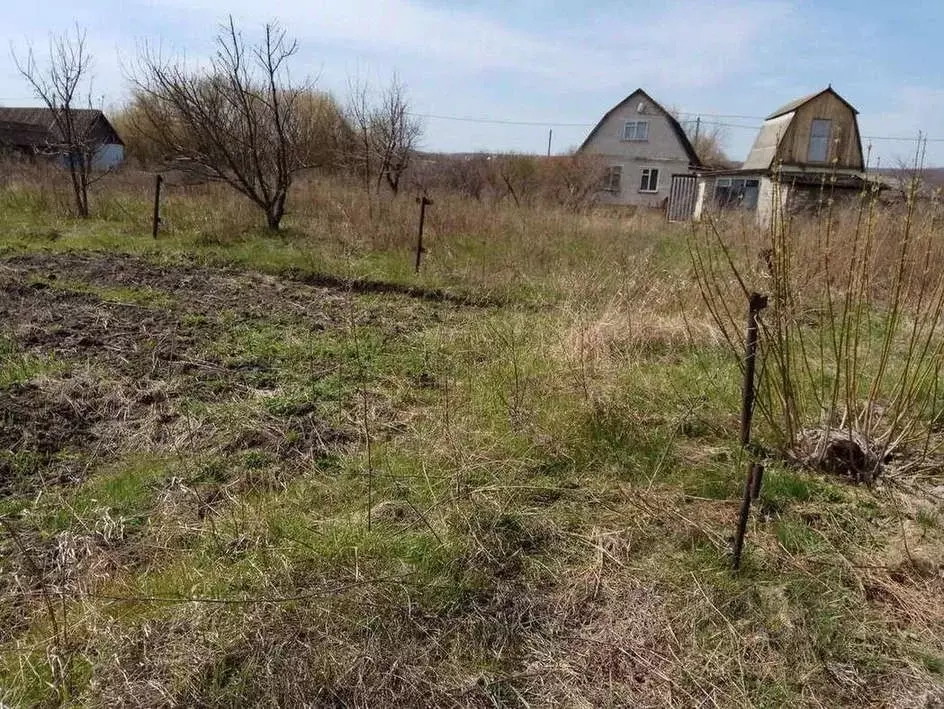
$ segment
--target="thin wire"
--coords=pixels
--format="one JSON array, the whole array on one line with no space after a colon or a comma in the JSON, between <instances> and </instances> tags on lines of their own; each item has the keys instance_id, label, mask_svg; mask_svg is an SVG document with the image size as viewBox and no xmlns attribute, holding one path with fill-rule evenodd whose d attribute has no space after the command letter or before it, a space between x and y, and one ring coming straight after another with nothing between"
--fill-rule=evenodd
<instances>
[{"instance_id":1,"label":"thin wire","mask_svg":"<svg viewBox=\"0 0 944 709\"><path fill-rule=\"evenodd\" d=\"M535 121L465 116L455 116L439 114L412 112L407 112L412 116L419 118L489 125L500 125L555 128L590 128L598 123L574 122ZM697 118L725 118L739 120L766 120L767 117L736 114L722 114L686 111L678 114L682 116ZM705 125L756 131L760 130L763 125L748 125L723 121L700 120L701 125ZM910 137L902 136L880 136L862 135L862 140L897 142L914 142L918 140L917 136ZM922 141L932 143L944 143L944 138L922 137ZM4 98L0 97L0 101L9 101L28 100L25 98ZM692 122L689 118L685 122Z\"/></svg>"},{"instance_id":2,"label":"thin wire","mask_svg":"<svg viewBox=\"0 0 944 709\"><path fill-rule=\"evenodd\" d=\"M701 116L705 116L713 118L724 118L750 120L767 120L766 116L739 115L737 114L719 114L704 112L679 112L679 115L696 117Z\"/></svg>"},{"instance_id":3,"label":"thin wire","mask_svg":"<svg viewBox=\"0 0 944 709\"><path fill-rule=\"evenodd\" d=\"M212 596L151 596L145 595L137 596L131 595L127 596L81 592L72 592L49 589L47 593L70 600L90 599L103 601L123 603L157 603L172 604L195 603L223 605L276 604L296 602L332 596L364 586L389 584L410 586L417 588L444 589L452 589L456 586L441 584L426 584L408 580L409 574L402 576L391 576L373 579L367 579L339 585L329 588L295 594L280 596L216 597ZM37 595L36 591L28 591L20 595Z\"/></svg>"},{"instance_id":4,"label":"thin wire","mask_svg":"<svg viewBox=\"0 0 944 709\"><path fill-rule=\"evenodd\" d=\"M410 115L423 118L483 124L525 126L538 127L593 127L598 123L583 123L540 121L527 121L479 117L459 116L411 112ZM749 125L719 121L702 120L700 124L756 131L761 129L763 125ZM875 141L887 141L916 142L919 137L893 136L881 136L863 135L861 139ZM740 119L752 119L765 120L761 117L731 114L718 114L685 112L680 115L695 116L722 117ZM933 143L944 142L944 138L921 137L921 140Z\"/></svg>"},{"instance_id":5,"label":"thin wire","mask_svg":"<svg viewBox=\"0 0 944 709\"><path fill-rule=\"evenodd\" d=\"M596 123L575 123L557 122L525 121L505 119L497 119L474 117L450 116L435 114L408 112L411 116L439 120L444 120L473 123L545 127L593 127Z\"/></svg>"}]
</instances>

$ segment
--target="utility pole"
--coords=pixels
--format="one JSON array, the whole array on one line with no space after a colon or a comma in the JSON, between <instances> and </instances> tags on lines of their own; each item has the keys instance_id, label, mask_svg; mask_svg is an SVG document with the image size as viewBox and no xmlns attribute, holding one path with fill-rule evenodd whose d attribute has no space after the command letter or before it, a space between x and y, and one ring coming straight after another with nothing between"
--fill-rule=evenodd
<instances>
[{"instance_id":1,"label":"utility pole","mask_svg":"<svg viewBox=\"0 0 944 709\"><path fill-rule=\"evenodd\" d=\"M701 119L700 115L696 117L696 123L694 135L694 140L693 142L697 150L698 139L699 141Z\"/></svg>"},{"instance_id":2,"label":"utility pole","mask_svg":"<svg viewBox=\"0 0 944 709\"><path fill-rule=\"evenodd\" d=\"M548 143L547 152L547 156L550 157L551 153L551 146L553 131L553 129L549 129Z\"/></svg>"}]
</instances>

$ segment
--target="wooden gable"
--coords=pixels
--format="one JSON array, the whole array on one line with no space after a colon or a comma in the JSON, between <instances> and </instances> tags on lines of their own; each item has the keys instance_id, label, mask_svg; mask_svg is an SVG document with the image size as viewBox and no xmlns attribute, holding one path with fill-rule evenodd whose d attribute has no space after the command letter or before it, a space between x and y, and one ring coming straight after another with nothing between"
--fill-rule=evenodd
<instances>
[{"instance_id":1,"label":"wooden gable","mask_svg":"<svg viewBox=\"0 0 944 709\"><path fill-rule=\"evenodd\" d=\"M780 140L775 160L785 166L816 167L853 170L864 170L864 162L855 109L831 89L827 89L795 107L794 114ZM814 121L829 121L825 160L811 160L811 136L814 130ZM827 125L820 123L820 130Z\"/></svg>"}]
</instances>

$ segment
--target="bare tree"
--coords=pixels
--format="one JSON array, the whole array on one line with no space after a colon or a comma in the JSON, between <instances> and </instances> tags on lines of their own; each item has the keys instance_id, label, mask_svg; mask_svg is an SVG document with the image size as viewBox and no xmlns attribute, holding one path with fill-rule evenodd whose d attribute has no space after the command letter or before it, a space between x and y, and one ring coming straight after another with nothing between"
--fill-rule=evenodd
<instances>
[{"instance_id":1,"label":"bare tree","mask_svg":"<svg viewBox=\"0 0 944 709\"><path fill-rule=\"evenodd\" d=\"M348 100L346 110L348 124L352 126L355 136L348 162L352 170L359 175L368 198L368 205L372 215L372 207L370 203L370 195L374 163L373 156L373 142L371 133L373 112L370 103L370 91L366 83L356 79L350 79L348 89Z\"/></svg>"},{"instance_id":2,"label":"bare tree","mask_svg":"<svg viewBox=\"0 0 944 709\"><path fill-rule=\"evenodd\" d=\"M402 176L408 167L422 134L422 124L410 111L405 89L395 75L392 82L382 93L378 104L372 112L370 132L378 167L377 182L379 189L382 179L386 181L394 194L398 193Z\"/></svg>"},{"instance_id":3,"label":"bare tree","mask_svg":"<svg viewBox=\"0 0 944 709\"><path fill-rule=\"evenodd\" d=\"M490 182L494 185L496 194L504 196L511 196L517 207L531 206L537 196L540 186L540 160L537 156L513 153L509 153L496 156L490 161Z\"/></svg>"},{"instance_id":4,"label":"bare tree","mask_svg":"<svg viewBox=\"0 0 944 709\"><path fill-rule=\"evenodd\" d=\"M352 127L346 122L341 108L331 94L315 91L299 93L297 100L298 122L304 132L300 136L302 140L296 147L307 166L329 172L342 168L342 158L346 156L355 137ZM124 143L126 156L145 166L159 166L167 159L165 148L153 139L156 132L155 127L149 124L148 117L156 112L143 105L149 98L136 91L129 101L111 115L111 122L121 136ZM192 141L192 137L183 142Z\"/></svg>"},{"instance_id":5,"label":"bare tree","mask_svg":"<svg viewBox=\"0 0 944 709\"><path fill-rule=\"evenodd\" d=\"M73 34L51 35L49 42L49 51L45 66L40 66L31 46L24 61L13 51L14 62L19 72L30 84L37 98L43 102L51 114L50 134L46 148L49 153L63 157L69 169L77 214L84 218L89 216L88 187L92 183L91 174L95 154L104 143L94 135L95 122L89 112L77 108L77 104L84 101L91 110L91 72L92 56L87 52L85 31L76 26Z\"/></svg>"},{"instance_id":6,"label":"bare tree","mask_svg":"<svg viewBox=\"0 0 944 709\"><path fill-rule=\"evenodd\" d=\"M730 159L725 152L724 145L728 137L726 127L722 124L715 121L703 121L700 116L693 120L689 119L683 120L681 110L674 106L668 109L669 114L678 121L690 141L699 160L703 165L713 168L734 168L737 164Z\"/></svg>"},{"instance_id":7,"label":"bare tree","mask_svg":"<svg viewBox=\"0 0 944 709\"><path fill-rule=\"evenodd\" d=\"M599 155L574 151L568 154L544 159L543 164L546 197L564 208L574 212L579 212L593 206L600 191L600 186L607 168L605 160Z\"/></svg>"},{"instance_id":8,"label":"bare tree","mask_svg":"<svg viewBox=\"0 0 944 709\"><path fill-rule=\"evenodd\" d=\"M192 170L225 182L254 202L265 214L269 230L277 231L285 213L286 199L295 174L307 166L306 146L309 137L302 102L312 86L291 83L286 64L297 51L297 42L288 39L285 31L277 24L266 24L262 42L248 47L231 17L216 38L217 49L206 72L190 71L182 62L167 63L146 47L139 58L132 77L142 110L137 127L160 145L166 155L179 159Z\"/></svg>"},{"instance_id":9,"label":"bare tree","mask_svg":"<svg viewBox=\"0 0 944 709\"><path fill-rule=\"evenodd\" d=\"M727 138L725 127L718 124L707 125L703 123L696 134L691 125L686 126L686 132L690 134L693 147L702 164L710 167L719 168L733 167L734 165L726 153L723 146Z\"/></svg>"},{"instance_id":10,"label":"bare tree","mask_svg":"<svg viewBox=\"0 0 944 709\"><path fill-rule=\"evenodd\" d=\"M351 162L369 193L372 184L378 191L385 182L395 194L399 192L402 179L410 164L422 134L422 124L411 112L404 87L395 76L390 85L380 93L375 101L367 84L357 80L349 82L347 119L357 136Z\"/></svg>"}]
</instances>

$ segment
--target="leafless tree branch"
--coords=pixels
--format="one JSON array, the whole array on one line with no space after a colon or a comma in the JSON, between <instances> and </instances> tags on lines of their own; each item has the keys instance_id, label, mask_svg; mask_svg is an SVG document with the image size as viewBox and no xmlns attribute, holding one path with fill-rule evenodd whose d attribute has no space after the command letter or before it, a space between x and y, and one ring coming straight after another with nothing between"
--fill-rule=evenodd
<instances>
[{"instance_id":1,"label":"leafless tree branch","mask_svg":"<svg viewBox=\"0 0 944 709\"><path fill-rule=\"evenodd\" d=\"M77 213L81 217L89 217L88 187L95 180L91 178L94 156L104 143L101 139L95 137L93 120L83 118L76 105L83 99L80 95L83 88L87 88L85 102L91 110L91 73L92 57L86 47L86 33L76 25L73 33L50 36L47 61L43 67L37 60L34 50L30 47L25 58L12 51L15 66L30 85L36 97L42 101L52 114L50 136L46 150L49 154L62 156L68 164Z\"/></svg>"},{"instance_id":2,"label":"leafless tree branch","mask_svg":"<svg viewBox=\"0 0 944 709\"><path fill-rule=\"evenodd\" d=\"M217 50L207 71L191 71L181 62L167 62L146 46L131 76L138 97L135 127L166 153L191 170L226 183L249 198L265 213L268 227L277 231L284 215L287 196L296 172L308 166L306 144L309 132L301 106L301 97L310 94L310 84L294 84L288 76L287 65L299 48L280 26L267 23L261 43L248 46L231 17L216 38Z\"/></svg>"}]
</instances>

